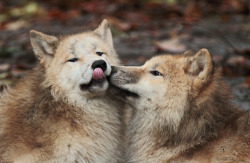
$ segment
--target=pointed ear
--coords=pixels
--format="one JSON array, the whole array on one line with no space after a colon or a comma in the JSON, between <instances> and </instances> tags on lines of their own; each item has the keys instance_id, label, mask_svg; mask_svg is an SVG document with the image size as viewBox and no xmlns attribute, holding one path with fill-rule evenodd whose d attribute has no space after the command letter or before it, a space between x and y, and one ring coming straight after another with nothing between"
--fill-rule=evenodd
<instances>
[{"instance_id":1,"label":"pointed ear","mask_svg":"<svg viewBox=\"0 0 250 163\"><path fill-rule=\"evenodd\" d=\"M36 56L37 56L41 63L43 63L51 60L53 57L55 53L59 41L57 37L44 34L40 32L33 30L30 31L30 36L31 44L33 48L33 50Z\"/></svg>"},{"instance_id":2,"label":"pointed ear","mask_svg":"<svg viewBox=\"0 0 250 163\"><path fill-rule=\"evenodd\" d=\"M108 21L105 19L104 19L97 29L94 30L94 33L99 36L106 42L107 42L109 46L113 47L113 40L111 32Z\"/></svg>"},{"instance_id":3,"label":"pointed ear","mask_svg":"<svg viewBox=\"0 0 250 163\"><path fill-rule=\"evenodd\" d=\"M199 90L200 89L206 84L210 81L213 71L213 65L211 56L208 50L206 49L202 49L195 54L195 55L188 57L184 68L185 72L190 75L194 77L194 85L195 89Z\"/></svg>"},{"instance_id":4,"label":"pointed ear","mask_svg":"<svg viewBox=\"0 0 250 163\"><path fill-rule=\"evenodd\" d=\"M192 50L187 50L189 51L186 51L183 55L188 57L189 56L194 56L195 54L196 53Z\"/></svg>"}]
</instances>

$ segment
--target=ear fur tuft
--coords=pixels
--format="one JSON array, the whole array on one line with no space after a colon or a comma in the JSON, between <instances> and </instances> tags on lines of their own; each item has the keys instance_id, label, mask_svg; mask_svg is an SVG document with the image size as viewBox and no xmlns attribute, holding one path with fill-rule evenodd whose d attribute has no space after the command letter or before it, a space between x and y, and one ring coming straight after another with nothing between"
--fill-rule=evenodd
<instances>
[{"instance_id":1,"label":"ear fur tuft","mask_svg":"<svg viewBox=\"0 0 250 163\"><path fill-rule=\"evenodd\" d=\"M187 59L186 64L184 68L185 72L190 75L194 77L194 87L196 87L196 89L200 89L202 88L204 84L208 83L210 81L213 71L213 64L211 56L208 50L206 49L201 49L201 50L197 52L194 56L189 56Z\"/></svg>"},{"instance_id":2,"label":"ear fur tuft","mask_svg":"<svg viewBox=\"0 0 250 163\"><path fill-rule=\"evenodd\" d=\"M104 19L97 29L94 30L94 33L99 36L106 42L107 42L108 45L113 48L113 40L111 32L108 21L105 19Z\"/></svg>"},{"instance_id":3,"label":"ear fur tuft","mask_svg":"<svg viewBox=\"0 0 250 163\"><path fill-rule=\"evenodd\" d=\"M30 32L30 36L31 44L33 48L33 50L35 54L41 62L43 62L47 60L48 58L52 58L54 55L59 42L59 40L57 37L48 35L45 34L34 30L31 30Z\"/></svg>"}]
</instances>

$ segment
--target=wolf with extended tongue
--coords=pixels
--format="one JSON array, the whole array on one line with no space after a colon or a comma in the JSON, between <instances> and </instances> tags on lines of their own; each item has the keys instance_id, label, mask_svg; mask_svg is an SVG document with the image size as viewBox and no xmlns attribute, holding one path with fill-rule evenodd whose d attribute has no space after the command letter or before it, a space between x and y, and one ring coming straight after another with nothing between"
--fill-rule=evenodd
<instances>
[{"instance_id":1,"label":"wolf with extended tongue","mask_svg":"<svg viewBox=\"0 0 250 163\"><path fill-rule=\"evenodd\" d=\"M48 35L35 31L30 32L31 43L35 54L39 60L39 64L34 68L33 72L20 82L13 88L5 92L0 99L0 162L16 162L20 163L37 162L68 162L79 162L105 163L122 162L121 157L121 146L122 128L119 108L123 105L119 101L115 101L110 95L106 93L109 86L106 77L110 75L111 71L111 65L118 65L119 61L113 46L112 36L109 27L108 23L105 19L98 28L92 32L86 32L68 36L58 37Z\"/></svg>"}]
</instances>

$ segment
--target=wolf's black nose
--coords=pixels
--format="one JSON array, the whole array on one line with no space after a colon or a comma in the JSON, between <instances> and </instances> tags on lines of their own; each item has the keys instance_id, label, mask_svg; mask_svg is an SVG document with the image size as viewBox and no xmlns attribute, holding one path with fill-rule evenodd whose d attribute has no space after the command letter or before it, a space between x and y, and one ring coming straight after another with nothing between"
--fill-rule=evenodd
<instances>
[{"instance_id":1,"label":"wolf's black nose","mask_svg":"<svg viewBox=\"0 0 250 163\"><path fill-rule=\"evenodd\" d=\"M94 62L93 61L92 68L92 69L99 68L101 68L104 72L107 68L107 65L105 61L103 60L98 60Z\"/></svg>"}]
</instances>

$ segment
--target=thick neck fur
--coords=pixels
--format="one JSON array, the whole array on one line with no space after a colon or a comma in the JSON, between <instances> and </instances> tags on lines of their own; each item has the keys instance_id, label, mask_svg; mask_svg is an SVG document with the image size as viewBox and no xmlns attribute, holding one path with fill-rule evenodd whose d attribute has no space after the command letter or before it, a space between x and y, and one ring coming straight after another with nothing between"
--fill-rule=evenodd
<instances>
[{"instance_id":1,"label":"thick neck fur","mask_svg":"<svg viewBox=\"0 0 250 163\"><path fill-rule=\"evenodd\" d=\"M113 100L110 100L108 96L105 97L89 99L85 106L77 107L62 100L55 99L51 93L51 87L45 87L42 83L44 80L44 68L41 66L37 66L31 74L13 88L5 92L0 100L0 116L0 131L0 160L4 160L3 156L5 155L10 157L17 158L15 150L28 154L32 152L28 150L42 149L40 154L47 158L54 158L58 157L66 158L62 161L71 162L67 159L74 157L81 158L90 162L101 162L113 158L118 161L121 157L121 141L122 133L119 109L120 104ZM64 148L69 146L75 153L70 154L66 152L63 153ZM75 143L76 144L69 145L65 143ZM21 147L13 147L19 145ZM20 150L25 148L26 150Z\"/></svg>"},{"instance_id":2,"label":"thick neck fur","mask_svg":"<svg viewBox=\"0 0 250 163\"><path fill-rule=\"evenodd\" d=\"M169 149L170 157L177 154L196 147L206 144L209 140L216 139L220 133L220 131L231 127L230 124L235 122L244 112L239 110L229 102L231 98L224 83L221 81L217 72L213 76L215 80L211 80L211 81L199 96L190 103L183 116L177 129L167 123L167 116L165 117L152 111L147 111L150 109L137 109L137 110L131 122L129 132L130 140L129 144L130 148L128 154L130 158L130 162L137 162L144 157L151 156L156 158L159 153L160 156L160 150L165 149L165 150ZM158 154L151 152L158 150Z\"/></svg>"}]
</instances>

